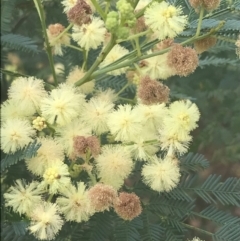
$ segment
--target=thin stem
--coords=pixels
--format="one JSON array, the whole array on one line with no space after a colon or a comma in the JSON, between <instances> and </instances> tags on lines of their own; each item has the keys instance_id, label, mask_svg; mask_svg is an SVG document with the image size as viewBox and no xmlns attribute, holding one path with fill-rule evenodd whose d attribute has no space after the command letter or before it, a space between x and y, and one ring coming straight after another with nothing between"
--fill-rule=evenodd
<instances>
[{"instance_id":1,"label":"thin stem","mask_svg":"<svg viewBox=\"0 0 240 241\"><path fill-rule=\"evenodd\" d=\"M110 5L110 1L106 3L105 9L104 13L105 11L105 14L107 14L109 10Z\"/></svg>"},{"instance_id":2,"label":"thin stem","mask_svg":"<svg viewBox=\"0 0 240 241\"><path fill-rule=\"evenodd\" d=\"M44 82L44 84L46 87L47 88L50 90L53 90L55 87L52 85L46 82Z\"/></svg>"},{"instance_id":3,"label":"thin stem","mask_svg":"<svg viewBox=\"0 0 240 241\"><path fill-rule=\"evenodd\" d=\"M217 39L222 40L227 42L234 43L235 45L236 40L231 39L220 36L217 36Z\"/></svg>"},{"instance_id":4,"label":"thin stem","mask_svg":"<svg viewBox=\"0 0 240 241\"><path fill-rule=\"evenodd\" d=\"M87 68L87 62L88 54L88 50L83 49L85 50L83 50L83 55L84 61L82 67L83 70L86 70Z\"/></svg>"},{"instance_id":5,"label":"thin stem","mask_svg":"<svg viewBox=\"0 0 240 241\"><path fill-rule=\"evenodd\" d=\"M70 30L73 25L73 23L72 23L70 24L69 24L67 28L63 29L65 30L59 34L56 38L52 40L52 44L53 43L59 39L66 33Z\"/></svg>"},{"instance_id":6,"label":"thin stem","mask_svg":"<svg viewBox=\"0 0 240 241\"><path fill-rule=\"evenodd\" d=\"M84 50L80 48L73 45L64 45L66 46L77 50L82 52Z\"/></svg>"},{"instance_id":7,"label":"thin stem","mask_svg":"<svg viewBox=\"0 0 240 241\"><path fill-rule=\"evenodd\" d=\"M115 44L115 38L116 37L112 36L109 43L107 45L102 51L96 60L88 71L83 78L76 82L75 85L75 86L79 86L91 80L92 79L91 76L92 74L99 65L105 58L114 46Z\"/></svg>"},{"instance_id":8,"label":"thin stem","mask_svg":"<svg viewBox=\"0 0 240 241\"><path fill-rule=\"evenodd\" d=\"M95 176L91 173L92 172L87 170L87 172L91 180L93 185L95 185L97 183L96 180Z\"/></svg>"},{"instance_id":9,"label":"thin stem","mask_svg":"<svg viewBox=\"0 0 240 241\"><path fill-rule=\"evenodd\" d=\"M118 99L128 102L133 103L134 105L135 101L134 99L130 99L121 97L118 97Z\"/></svg>"},{"instance_id":10,"label":"thin stem","mask_svg":"<svg viewBox=\"0 0 240 241\"><path fill-rule=\"evenodd\" d=\"M52 49L49 42L46 29L47 29L46 27L45 16L43 6L41 2L41 0L34 0L34 3L37 9L40 19L43 33L46 45L46 50L49 62L53 77L55 86L59 85L58 84L58 82L54 66L54 62L52 53Z\"/></svg>"},{"instance_id":11,"label":"thin stem","mask_svg":"<svg viewBox=\"0 0 240 241\"><path fill-rule=\"evenodd\" d=\"M137 56L141 56L141 51L139 43L139 38L137 37L134 39L135 41L137 52Z\"/></svg>"},{"instance_id":12,"label":"thin stem","mask_svg":"<svg viewBox=\"0 0 240 241\"><path fill-rule=\"evenodd\" d=\"M118 69L129 66L139 61L163 54L171 50L171 47L169 47L169 48L149 54L140 56L141 57L135 56L133 57L128 60L122 62L118 64L111 63L111 66L107 66L102 69L96 71L90 76L87 77L90 78L86 81L84 83L91 80L92 79L96 78L96 76L99 76L108 72ZM215 33L221 28L224 26L225 22L226 21L223 21L219 23L219 25L215 28L211 29L210 31L205 34L198 36L193 36L193 37L182 42L181 45L186 45L192 43L196 41L207 37Z\"/></svg>"},{"instance_id":13,"label":"thin stem","mask_svg":"<svg viewBox=\"0 0 240 241\"><path fill-rule=\"evenodd\" d=\"M206 231L196 227L183 223L180 224L184 226L187 228L200 232L210 236L213 236L213 233Z\"/></svg>"},{"instance_id":14,"label":"thin stem","mask_svg":"<svg viewBox=\"0 0 240 241\"><path fill-rule=\"evenodd\" d=\"M118 91L116 95L117 96L119 96L130 84L130 82L127 82L126 85L125 85L121 88L122 89Z\"/></svg>"},{"instance_id":15,"label":"thin stem","mask_svg":"<svg viewBox=\"0 0 240 241\"><path fill-rule=\"evenodd\" d=\"M53 198L53 194L50 194L47 200L47 202L51 202L52 198Z\"/></svg>"},{"instance_id":16,"label":"thin stem","mask_svg":"<svg viewBox=\"0 0 240 241\"><path fill-rule=\"evenodd\" d=\"M199 36L202 24L202 22L204 14L204 8L205 7L201 6L200 14L198 22L197 30L195 36L198 37Z\"/></svg>"},{"instance_id":17,"label":"thin stem","mask_svg":"<svg viewBox=\"0 0 240 241\"><path fill-rule=\"evenodd\" d=\"M116 43L119 43L135 39L135 38L143 36L147 34L151 31L149 28L148 30L138 33L139 34L132 35L126 39L121 40L123 39L121 39L116 41Z\"/></svg>"},{"instance_id":18,"label":"thin stem","mask_svg":"<svg viewBox=\"0 0 240 241\"><path fill-rule=\"evenodd\" d=\"M96 9L99 14L103 19L104 21L106 19L106 15L102 9L101 7L96 0L91 0L92 3Z\"/></svg>"}]
</instances>

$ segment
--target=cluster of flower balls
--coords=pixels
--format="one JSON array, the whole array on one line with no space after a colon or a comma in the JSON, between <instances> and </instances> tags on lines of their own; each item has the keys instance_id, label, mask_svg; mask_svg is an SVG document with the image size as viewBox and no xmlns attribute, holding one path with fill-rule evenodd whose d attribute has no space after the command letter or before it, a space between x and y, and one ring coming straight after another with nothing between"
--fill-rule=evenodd
<instances>
[{"instance_id":1,"label":"cluster of flower balls","mask_svg":"<svg viewBox=\"0 0 240 241\"><path fill-rule=\"evenodd\" d=\"M142 19L134 19L133 14L126 18L125 9L129 9L126 0L120 0L117 6L119 13L117 17L125 16L123 20L129 24L129 29L121 29L120 20L114 21L114 13L109 14L108 29L99 17L92 16L95 10L90 1L73 1L63 0L63 5L70 21L74 22L72 37L84 50L95 49L107 42L112 31L119 30L119 36L125 36L123 31L142 31L147 25L151 30L149 40L156 38L163 40L150 53L172 47L170 52L144 60L138 63L138 72L128 72L128 79L137 85L137 101L136 105L124 104L117 104L118 96L112 89L102 90L94 90L94 80L76 88L73 84L84 75L84 71L76 67L71 71L66 82L61 84L56 88L48 92L44 89L44 81L33 77L20 77L14 80L8 91L8 100L1 105L1 148L5 154L10 154L22 149L35 140L42 144L33 158L26 160L27 169L41 179L41 183L33 181L29 185L22 180L16 180L16 185L11 187L8 192L4 194L6 205L12 207L14 211L25 215L31 219L30 232L40 239L53 239L64 223L61 214L63 214L66 220L79 222L86 221L96 212L100 212L113 208L120 217L126 220L131 220L140 214L142 209L139 197L133 193L121 192L121 187L132 172L137 161L145 162L141 171L142 181L153 190L159 192L169 192L178 185L180 178L180 171L178 157L187 152L189 144L192 138L190 132L197 127L197 122L200 116L197 106L189 100L182 100L169 103L169 88L155 79L166 79L173 75L186 76L193 72L198 64L198 54L216 42L214 38L195 43L195 49L181 46L166 38L173 38L178 34L183 31L187 23L187 17L182 14L182 9L165 2L153 2L146 10ZM65 28L60 24L49 25L48 34L50 43L54 48L56 54L63 54L61 46L70 44L70 39L67 33L58 38ZM99 67L105 67L130 52L125 48L116 44ZM79 182L76 187L71 180L82 171L86 171L91 179L91 183L87 186L84 182ZM43 198L44 193L57 196L56 203L45 202ZM139 1L136 12L148 5L152 1ZM118 75L125 73L126 69L121 68L107 74ZM101 135L108 135L108 144L101 145ZM70 167L64 162L66 158L74 164ZM94 93L93 98L87 99L85 94ZM156 155L160 150L162 159ZM138 27L132 27L135 20ZM78 19L80 12L83 19ZM78 162L81 158L84 164Z\"/></svg>"},{"instance_id":2,"label":"cluster of flower balls","mask_svg":"<svg viewBox=\"0 0 240 241\"><path fill-rule=\"evenodd\" d=\"M76 88L69 84L63 84L49 92L44 90L44 81L31 77L19 77L13 81L8 93L9 99L2 104L1 149L9 155L24 147L36 139L41 145L34 158L26 160L27 169L43 180L39 183L34 181L29 184L25 184L20 180L4 195L7 206L11 206L15 212L28 215L33 222L29 228L39 239L52 239L57 231L61 228L63 222L58 212L63 213L66 220L79 222L88 220L95 212L102 211L113 207L117 214L124 219L130 220L139 215L142 209L139 198L133 193L118 192L133 170L136 161L146 162L142 169L142 179L152 189L159 192L170 191L179 183L180 173L177 156L185 153L191 140L190 131L196 128L199 117L198 107L188 100L182 101L176 101L167 106L169 88L158 82L147 77L142 78L138 91L138 104L132 106L128 104L115 106L114 102L118 98L112 89L101 92L89 100L85 100L85 95ZM87 163L79 166L86 171L95 178L90 189L86 189L86 185L81 181L76 188L72 183L71 172L68 166L64 161L66 156L77 166L78 157ZM55 204L42 202L42 193L59 195ZM101 145L98 138L107 132L114 142L107 145ZM163 159L157 158L156 153L160 150L167 154Z\"/></svg>"}]
</instances>

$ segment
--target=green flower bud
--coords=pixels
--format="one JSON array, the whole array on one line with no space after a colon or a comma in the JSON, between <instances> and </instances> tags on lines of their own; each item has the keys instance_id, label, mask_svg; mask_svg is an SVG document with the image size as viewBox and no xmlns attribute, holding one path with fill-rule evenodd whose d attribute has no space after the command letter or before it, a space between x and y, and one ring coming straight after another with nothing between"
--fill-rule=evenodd
<instances>
[{"instance_id":1,"label":"green flower bud","mask_svg":"<svg viewBox=\"0 0 240 241\"><path fill-rule=\"evenodd\" d=\"M129 35L129 29L126 27L119 27L117 30L116 34L118 38L122 39L126 39Z\"/></svg>"},{"instance_id":2,"label":"green flower bud","mask_svg":"<svg viewBox=\"0 0 240 241\"><path fill-rule=\"evenodd\" d=\"M119 0L117 3L117 8L120 12L123 19L124 18L128 19L128 16L131 14L133 14L134 10L131 5L130 3L129 3L125 0Z\"/></svg>"},{"instance_id":3,"label":"green flower bud","mask_svg":"<svg viewBox=\"0 0 240 241\"><path fill-rule=\"evenodd\" d=\"M129 20L126 21L128 27L132 28L133 27L136 25L136 18Z\"/></svg>"},{"instance_id":4,"label":"green flower bud","mask_svg":"<svg viewBox=\"0 0 240 241\"><path fill-rule=\"evenodd\" d=\"M108 13L107 18L105 24L106 28L110 31L116 30L116 29L118 25L118 13L114 11L112 11Z\"/></svg>"}]
</instances>

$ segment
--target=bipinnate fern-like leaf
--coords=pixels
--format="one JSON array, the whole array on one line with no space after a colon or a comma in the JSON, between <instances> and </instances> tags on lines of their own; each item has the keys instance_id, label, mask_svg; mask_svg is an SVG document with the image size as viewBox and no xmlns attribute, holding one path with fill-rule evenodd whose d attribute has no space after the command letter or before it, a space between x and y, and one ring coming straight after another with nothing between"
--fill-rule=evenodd
<instances>
[{"instance_id":1,"label":"bipinnate fern-like leaf","mask_svg":"<svg viewBox=\"0 0 240 241\"><path fill-rule=\"evenodd\" d=\"M208 219L220 225L224 225L232 223L236 223L237 221L240 225L240 218L235 216L232 216L231 214L221 210L218 210L216 207L212 206L208 206L206 209L202 210L199 214L200 217Z\"/></svg>"},{"instance_id":2,"label":"bipinnate fern-like leaf","mask_svg":"<svg viewBox=\"0 0 240 241\"><path fill-rule=\"evenodd\" d=\"M2 228L1 237L3 241L25 241L25 236L27 232L26 228L28 227L28 223L25 221L21 221L17 222L13 222L7 223L2 224Z\"/></svg>"},{"instance_id":3,"label":"bipinnate fern-like leaf","mask_svg":"<svg viewBox=\"0 0 240 241\"><path fill-rule=\"evenodd\" d=\"M157 197L150 201L150 203L147 207L150 211L160 213L163 215L168 216L174 216L174 215L182 219L183 218L187 216L193 209L195 205L194 206L194 201L189 202L185 201L182 201L171 199L166 198L162 196L158 197Z\"/></svg>"},{"instance_id":4,"label":"bipinnate fern-like leaf","mask_svg":"<svg viewBox=\"0 0 240 241\"><path fill-rule=\"evenodd\" d=\"M12 0L10 1L6 0L4 1L0 1L3 2L1 14L1 31L6 33L11 31L11 23L13 16L13 11L14 11L17 0Z\"/></svg>"},{"instance_id":5,"label":"bipinnate fern-like leaf","mask_svg":"<svg viewBox=\"0 0 240 241\"><path fill-rule=\"evenodd\" d=\"M239 241L240 235L240 225L239 221L234 222L228 223L227 224L218 229L216 233L213 236L213 240L216 241Z\"/></svg>"},{"instance_id":6,"label":"bipinnate fern-like leaf","mask_svg":"<svg viewBox=\"0 0 240 241\"><path fill-rule=\"evenodd\" d=\"M164 236L164 234L165 228L163 227L158 223L152 223L150 220L149 213L145 210L144 210L142 215L143 223L143 227L142 236L141 234L142 241L157 241L161 240Z\"/></svg>"},{"instance_id":7,"label":"bipinnate fern-like leaf","mask_svg":"<svg viewBox=\"0 0 240 241\"><path fill-rule=\"evenodd\" d=\"M35 142L29 144L29 145L22 149L17 151L13 154L9 154L4 157L1 161L1 172L5 171L7 169L11 166L15 164L24 159L28 159L34 156L39 148L40 148L41 144L36 141L33 141Z\"/></svg>"},{"instance_id":8,"label":"bipinnate fern-like leaf","mask_svg":"<svg viewBox=\"0 0 240 241\"><path fill-rule=\"evenodd\" d=\"M90 225L90 232L91 230L89 241L103 241L107 240L109 236L113 226L111 217L113 216L109 215L109 212L105 212L103 213L96 213L91 219L89 223Z\"/></svg>"},{"instance_id":9,"label":"bipinnate fern-like leaf","mask_svg":"<svg viewBox=\"0 0 240 241\"><path fill-rule=\"evenodd\" d=\"M140 217L138 217L130 221L125 221L119 218L116 221L115 226L115 230L114 234L115 238L116 241L139 241L140 239L140 234L138 230L143 228L143 223Z\"/></svg>"},{"instance_id":10,"label":"bipinnate fern-like leaf","mask_svg":"<svg viewBox=\"0 0 240 241\"><path fill-rule=\"evenodd\" d=\"M204 183L199 188L195 188L193 189L196 194L202 198L205 202L210 203L214 203L216 204L218 200L222 205L231 205L240 206L240 180L236 178L229 178L224 182L220 182L221 176L214 175L210 175Z\"/></svg>"},{"instance_id":11,"label":"bipinnate fern-like leaf","mask_svg":"<svg viewBox=\"0 0 240 241\"><path fill-rule=\"evenodd\" d=\"M209 167L209 163L203 155L201 154L200 154L189 153L181 158L180 159L180 165L181 171L186 172L188 172L187 173L191 171L193 172L197 172L205 169Z\"/></svg>"},{"instance_id":12,"label":"bipinnate fern-like leaf","mask_svg":"<svg viewBox=\"0 0 240 241\"><path fill-rule=\"evenodd\" d=\"M235 59L231 59L221 58L213 56L209 56L211 57L207 57L203 59L200 59L199 62L199 67L203 69L204 68L211 65L216 66L226 65L226 63L232 66L238 65L240 62L239 60Z\"/></svg>"},{"instance_id":13,"label":"bipinnate fern-like leaf","mask_svg":"<svg viewBox=\"0 0 240 241\"><path fill-rule=\"evenodd\" d=\"M37 45L35 41L28 37L17 34L13 34L11 33L9 34L8 34L1 36L1 44L5 47L9 48L11 50L17 50L34 54L40 53Z\"/></svg>"}]
</instances>

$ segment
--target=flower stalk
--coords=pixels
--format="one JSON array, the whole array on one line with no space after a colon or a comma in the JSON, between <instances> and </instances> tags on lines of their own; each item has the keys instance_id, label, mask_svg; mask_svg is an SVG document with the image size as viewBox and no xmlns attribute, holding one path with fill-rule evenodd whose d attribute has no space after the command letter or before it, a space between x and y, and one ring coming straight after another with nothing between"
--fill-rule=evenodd
<instances>
[{"instance_id":1,"label":"flower stalk","mask_svg":"<svg viewBox=\"0 0 240 241\"><path fill-rule=\"evenodd\" d=\"M52 51L52 49L50 45L49 40L47 35L45 18L43 6L41 2L41 0L34 0L34 3L38 12L41 23L43 33L46 45L46 50L49 62L53 77L55 86L59 85L58 84L58 82L54 66L54 61Z\"/></svg>"}]
</instances>

